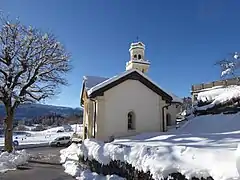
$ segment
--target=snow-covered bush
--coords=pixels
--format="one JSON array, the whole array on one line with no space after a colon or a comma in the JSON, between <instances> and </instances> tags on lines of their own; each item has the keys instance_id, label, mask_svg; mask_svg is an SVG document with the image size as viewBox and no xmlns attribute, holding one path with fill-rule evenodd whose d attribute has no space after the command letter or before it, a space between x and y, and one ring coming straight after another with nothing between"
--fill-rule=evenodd
<instances>
[{"instance_id":1,"label":"snow-covered bush","mask_svg":"<svg viewBox=\"0 0 240 180\"><path fill-rule=\"evenodd\" d=\"M90 160L84 158L80 158L80 163L87 165L89 169L93 172L104 175L105 176L115 174L113 175L117 175L126 179L133 180L137 179L140 180L154 180L154 179L151 174L150 171L144 172L143 170L139 170L137 169L132 165L126 162L123 162L119 160L112 160L106 165L100 163L94 159ZM175 180L188 180L184 175L178 172L174 172L176 173L171 173L165 178L161 180L170 180L168 179ZM204 178L192 177L191 180L213 180L213 178L211 177Z\"/></svg>"},{"instance_id":2,"label":"snow-covered bush","mask_svg":"<svg viewBox=\"0 0 240 180\"><path fill-rule=\"evenodd\" d=\"M122 178L116 175L108 175L104 177L102 174L98 174L96 173L97 171L92 172L89 170L90 166L90 164L86 165L79 163L79 159L84 162L83 155L81 151L80 150L80 146L82 145L78 144L72 143L69 147L60 151L61 157L60 155L61 160L61 164L62 163L66 173L69 174L79 180L93 179L98 180L124 180L124 178Z\"/></svg>"},{"instance_id":3,"label":"snow-covered bush","mask_svg":"<svg viewBox=\"0 0 240 180\"><path fill-rule=\"evenodd\" d=\"M237 75L240 72L238 72L240 69L240 63L239 58L240 60L240 54L238 52L234 52L231 57L223 59L223 60L217 62L216 65L219 65L221 69L221 75L222 77L233 76Z\"/></svg>"},{"instance_id":4,"label":"snow-covered bush","mask_svg":"<svg viewBox=\"0 0 240 180\"><path fill-rule=\"evenodd\" d=\"M192 175L188 174L189 178L179 172L179 169L173 165L171 161L166 161L164 154L167 150L165 148L157 147L152 147L144 146L140 145L132 146L119 145L111 143L105 143L98 141L94 139L86 139L79 147L81 152L79 153L80 159L79 157L80 164L86 165L90 170L99 174L108 175L114 174L127 179L131 179L154 180L152 179L160 180L164 180L168 178L175 180L183 180L192 179L196 180L200 179L203 180L207 179L211 180L212 179L206 172L203 176L196 168L196 172ZM156 162L160 161L162 160L166 162L165 167L157 166ZM161 151L163 154L159 156ZM176 147L177 149L180 147ZM160 164L163 162L159 162Z\"/></svg>"}]
</instances>

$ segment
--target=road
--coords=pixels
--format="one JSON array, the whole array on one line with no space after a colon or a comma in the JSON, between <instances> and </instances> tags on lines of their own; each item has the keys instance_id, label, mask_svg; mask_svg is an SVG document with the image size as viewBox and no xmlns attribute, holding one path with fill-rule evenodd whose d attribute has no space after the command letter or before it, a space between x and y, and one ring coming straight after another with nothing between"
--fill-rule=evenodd
<instances>
[{"instance_id":1,"label":"road","mask_svg":"<svg viewBox=\"0 0 240 180\"><path fill-rule=\"evenodd\" d=\"M65 173L63 167L60 165L43 164L30 162L25 170L23 170L9 171L3 174L0 174L0 180L72 180L75 179ZM40 147L42 148L36 148L28 149L27 152L31 154L35 157L40 157L41 159L42 160L47 161L51 163L59 163L59 157L60 153L58 152L63 148L44 147Z\"/></svg>"},{"instance_id":2,"label":"road","mask_svg":"<svg viewBox=\"0 0 240 180\"><path fill-rule=\"evenodd\" d=\"M51 147L47 146L49 147L41 147L26 149L27 152L31 154L35 154L40 153L49 154L53 153L51 154L60 154L60 150L65 148L63 147Z\"/></svg>"}]
</instances>

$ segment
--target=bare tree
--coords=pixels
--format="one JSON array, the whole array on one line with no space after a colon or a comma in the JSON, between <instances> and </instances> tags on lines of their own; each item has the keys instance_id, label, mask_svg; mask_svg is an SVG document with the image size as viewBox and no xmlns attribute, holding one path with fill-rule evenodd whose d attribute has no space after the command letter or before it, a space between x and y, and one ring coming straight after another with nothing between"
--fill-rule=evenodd
<instances>
[{"instance_id":1,"label":"bare tree","mask_svg":"<svg viewBox=\"0 0 240 180\"><path fill-rule=\"evenodd\" d=\"M240 69L240 54L237 52L233 53L230 54L232 55L228 58L226 58L222 60L217 62L216 65L219 65L221 69L221 77L232 76L236 76L240 73L238 72Z\"/></svg>"},{"instance_id":2,"label":"bare tree","mask_svg":"<svg viewBox=\"0 0 240 180\"><path fill-rule=\"evenodd\" d=\"M43 100L55 95L58 93L59 85L67 85L65 75L70 69L69 60L70 56L60 42L58 42L55 36L49 33L43 33L38 29L22 25L19 20L13 21L9 21L2 13L0 16L0 101L5 105L6 117L4 122L5 126L5 150L12 152L12 144L13 124L15 109L22 103L31 103Z\"/></svg>"}]
</instances>

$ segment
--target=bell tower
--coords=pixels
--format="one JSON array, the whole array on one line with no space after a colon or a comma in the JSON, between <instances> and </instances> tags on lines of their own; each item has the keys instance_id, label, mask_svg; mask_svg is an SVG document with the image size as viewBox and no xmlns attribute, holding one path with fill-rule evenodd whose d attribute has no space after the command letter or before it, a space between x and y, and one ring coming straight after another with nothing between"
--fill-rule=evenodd
<instances>
[{"instance_id":1,"label":"bell tower","mask_svg":"<svg viewBox=\"0 0 240 180\"><path fill-rule=\"evenodd\" d=\"M145 73L147 72L150 65L150 62L146 60L145 59L145 46L142 42L138 41L140 42L132 43L131 43L129 51L130 53L130 59L126 64L126 70L135 69L137 69L143 73Z\"/></svg>"}]
</instances>

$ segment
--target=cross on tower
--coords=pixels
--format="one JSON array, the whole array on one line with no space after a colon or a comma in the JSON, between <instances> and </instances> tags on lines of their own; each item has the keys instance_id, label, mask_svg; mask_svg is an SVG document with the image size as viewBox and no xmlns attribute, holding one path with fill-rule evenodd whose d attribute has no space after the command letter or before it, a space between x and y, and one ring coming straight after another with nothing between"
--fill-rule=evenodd
<instances>
[{"instance_id":1,"label":"cross on tower","mask_svg":"<svg viewBox=\"0 0 240 180\"><path fill-rule=\"evenodd\" d=\"M139 36L136 37L137 43L139 40Z\"/></svg>"}]
</instances>

